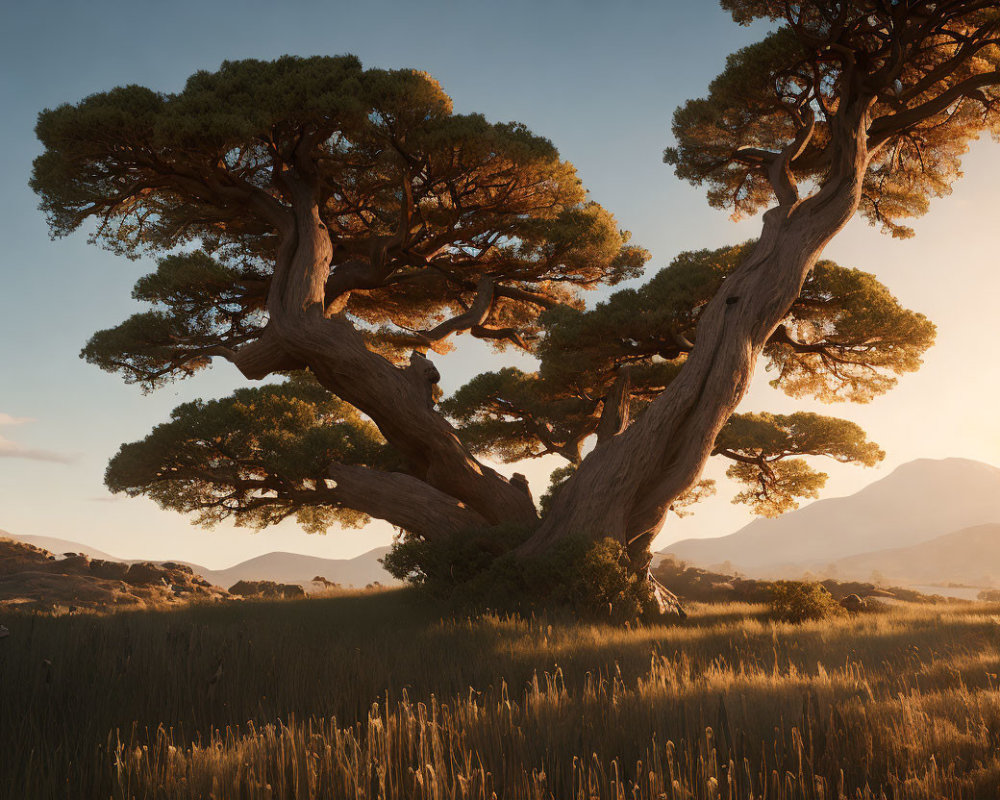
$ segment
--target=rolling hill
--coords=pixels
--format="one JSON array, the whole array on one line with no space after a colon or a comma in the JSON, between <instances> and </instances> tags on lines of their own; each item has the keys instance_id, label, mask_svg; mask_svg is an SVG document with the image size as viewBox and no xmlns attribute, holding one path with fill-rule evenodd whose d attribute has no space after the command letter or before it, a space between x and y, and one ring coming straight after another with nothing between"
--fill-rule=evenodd
<instances>
[{"instance_id":1,"label":"rolling hill","mask_svg":"<svg viewBox=\"0 0 1000 800\"><path fill-rule=\"evenodd\" d=\"M388 586L397 582L385 571L379 561L389 550L381 546L351 559L332 559L285 552L274 552L253 558L221 570L212 570L191 562L182 562L213 584L226 588L241 580L269 580L278 582L308 584L316 575L346 587L363 587L375 581ZM82 543L59 538L42 536L20 536L0 530L0 536L31 544L57 554L70 552L83 554L92 558L113 561L126 561Z\"/></svg>"},{"instance_id":2,"label":"rolling hill","mask_svg":"<svg viewBox=\"0 0 1000 800\"><path fill-rule=\"evenodd\" d=\"M987 523L1000 523L1000 469L981 462L950 457L941 460L921 459L904 464L882 479L849 496L822 500L775 519L758 519L728 536L706 539L687 539L672 544L660 551L701 566L712 566L728 561L734 567L749 574L765 576L790 576L861 554L908 547L948 534Z\"/></svg>"},{"instance_id":3,"label":"rolling hill","mask_svg":"<svg viewBox=\"0 0 1000 800\"><path fill-rule=\"evenodd\" d=\"M378 560L388 552L388 546L371 550L352 559L330 559L286 552L272 552L240 563L224 570L211 570L199 567L194 568L208 580L217 585L228 587L240 580L270 580L282 583L308 583L313 577L320 576L343 586L363 587L370 583L391 584L397 582L382 567Z\"/></svg>"},{"instance_id":4,"label":"rolling hill","mask_svg":"<svg viewBox=\"0 0 1000 800\"><path fill-rule=\"evenodd\" d=\"M0 537L6 537L38 547L57 555L61 555L70 552L86 555L92 558L113 561L123 561L117 557L85 544L60 538L44 536L19 536L0 530Z\"/></svg>"},{"instance_id":5,"label":"rolling hill","mask_svg":"<svg viewBox=\"0 0 1000 800\"><path fill-rule=\"evenodd\" d=\"M957 531L908 547L883 550L851 556L834 562L829 570L835 577L866 580L875 572L880 573L889 582L903 582L910 584L952 583L976 586L1000 586L1000 524L984 524Z\"/></svg>"}]
</instances>

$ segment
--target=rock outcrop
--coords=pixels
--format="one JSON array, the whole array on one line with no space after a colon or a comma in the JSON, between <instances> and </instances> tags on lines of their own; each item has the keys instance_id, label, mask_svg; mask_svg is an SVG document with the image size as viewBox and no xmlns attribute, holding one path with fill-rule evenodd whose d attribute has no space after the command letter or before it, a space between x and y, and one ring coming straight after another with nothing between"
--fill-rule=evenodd
<instances>
[{"instance_id":1,"label":"rock outcrop","mask_svg":"<svg viewBox=\"0 0 1000 800\"><path fill-rule=\"evenodd\" d=\"M0 539L0 606L18 606L48 610L59 609L68 610L131 607L156 607L198 599L209 600L228 598L229 593L196 575L190 567L169 562L161 564L146 562L124 563L91 558L77 553L66 553L60 558L39 547L8 539Z\"/></svg>"}]
</instances>

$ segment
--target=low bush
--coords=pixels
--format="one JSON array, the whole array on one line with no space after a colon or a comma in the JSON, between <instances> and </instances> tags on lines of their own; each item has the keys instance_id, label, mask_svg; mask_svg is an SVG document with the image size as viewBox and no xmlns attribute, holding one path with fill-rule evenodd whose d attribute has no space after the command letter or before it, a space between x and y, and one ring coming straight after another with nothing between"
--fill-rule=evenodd
<instances>
[{"instance_id":1,"label":"low bush","mask_svg":"<svg viewBox=\"0 0 1000 800\"><path fill-rule=\"evenodd\" d=\"M772 612L777 619L795 623L811 620L823 619L845 615L846 611L834 598L827 588L818 582L798 581L778 581L770 584L768 590Z\"/></svg>"},{"instance_id":2,"label":"low bush","mask_svg":"<svg viewBox=\"0 0 1000 800\"><path fill-rule=\"evenodd\" d=\"M609 538L595 542L581 537L566 540L541 558L524 558L512 552L530 533L522 528L505 526L472 532L432 543L414 539L400 539L381 562L390 574L420 587L432 596L468 609L523 613L543 609L567 609L577 617L607 619L620 622L634 620L655 607L650 582L631 573L627 550L621 543Z\"/></svg>"},{"instance_id":3,"label":"low bush","mask_svg":"<svg viewBox=\"0 0 1000 800\"><path fill-rule=\"evenodd\" d=\"M295 584L284 584L271 581L255 581L241 580L229 588L230 594L245 597L257 597L269 599L303 597L305 593L301 585Z\"/></svg>"}]
</instances>

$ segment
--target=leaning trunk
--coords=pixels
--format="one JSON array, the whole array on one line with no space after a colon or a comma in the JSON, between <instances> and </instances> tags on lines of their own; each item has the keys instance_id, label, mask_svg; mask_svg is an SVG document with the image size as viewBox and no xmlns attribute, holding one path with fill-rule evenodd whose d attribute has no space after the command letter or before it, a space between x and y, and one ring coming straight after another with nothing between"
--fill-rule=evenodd
<instances>
[{"instance_id":1,"label":"leaning trunk","mask_svg":"<svg viewBox=\"0 0 1000 800\"><path fill-rule=\"evenodd\" d=\"M535 534L520 549L524 555L540 554L567 537L614 538L627 545L635 572L641 572L648 563L648 545L660 529L671 504L697 480L714 445L717 434L745 394L764 345L800 293L802 284L830 239L843 228L858 207L868 157L861 137L856 136L851 148L845 148L833 176L822 189L802 202L796 196L765 213L762 236L748 259L728 277L702 314L693 351L678 377L629 428L600 441L557 495L550 511Z\"/></svg>"}]
</instances>

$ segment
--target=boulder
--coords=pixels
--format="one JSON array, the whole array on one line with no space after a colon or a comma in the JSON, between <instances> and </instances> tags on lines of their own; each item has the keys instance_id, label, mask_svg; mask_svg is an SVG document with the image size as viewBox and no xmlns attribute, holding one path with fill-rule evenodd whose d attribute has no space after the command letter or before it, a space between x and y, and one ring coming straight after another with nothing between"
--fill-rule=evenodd
<instances>
[{"instance_id":1,"label":"boulder","mask_svg":"<svg viewBox=\"0 0 1000 800\"><path fill-rule=\"evenodd\" d=\"M849 612L853 613L857 613L865 609L866 605L865 601L858 594L849 594L840 601L840 605Z\"/></svg>"},{"instance_id":2,"label":"boulder","mask_svg":"<svg viewBox=\"0 0 1000 800\"><path fill-rule=\"evenodd\" d=\"M111 580L124 580L129 569L129 565L125 563L108 561L100 559L95 559L90 562L89 569L94 576Z\"/></svg>"},{"instance_id":3,"label":"boulder","mask_svg":"<svg viewBox=\"0 0 1000 800\"><path fill-rule=\"evenodd\" d=\"M150 562L139 562L130 564L124 579L127 583L135 585L147 585L161 583L166 576L165 570Z\"/></svg>"}]
</instances>

